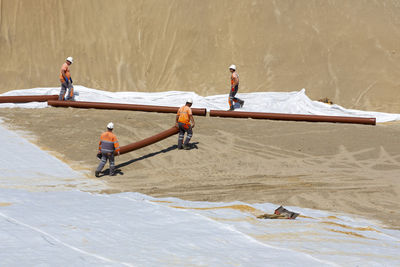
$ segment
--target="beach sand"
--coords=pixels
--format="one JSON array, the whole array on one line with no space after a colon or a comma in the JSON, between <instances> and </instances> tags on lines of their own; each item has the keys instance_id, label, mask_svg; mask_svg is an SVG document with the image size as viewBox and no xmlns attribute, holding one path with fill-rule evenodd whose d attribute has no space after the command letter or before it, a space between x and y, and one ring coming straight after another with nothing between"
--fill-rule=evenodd
<instances>
[{"instance_id":1,"label":"beach sand","mask_svg":"<svg viewBox=\"0 0 400 267\"><path fill-rule=\"evenodd\" d=\"M74 57L71 73L74 83L101 90L118 92L127 91L154 92L177 91L189 91L204 96L229 93L230 80L229 65L236 64L240 78L240 93L263 92L291 92L305 88L308 96L315 101L325 97L344 108L396 113L400 113L400 66L399 31L400 9L399 0L369 1L348 1L344 0L326 1L275 1L207 0L199 1L121 0L117 1L101 0L71 0L67 1L47 0L2 0L0 4L0 77L0 94L15 89L42 87L59 87L60 68L68 56Z\"/></svg>"},{"instance_id":2,"label":"beach sand","mask_svg":"<svg viewBox=\"0 0 400 267\"><path fill-rule=\"evenodd\" d=\"M177 135L155 144L116 158L116 166L122 171L113 177L107 175L95 178L93 174L99 162L96 156L100 134L104 131L108 122L112 121L121 146L138 141L168 129L174 125L175 114L168 114L122 111L90 110L66 108L16 109L0 109L0 115L9 129L24 131L31 141L66 162L74 169L90 171L85 179L100 179L107 182L109 189L100 193L138 192L157 197L175 197L187 200L225 202L238 200L250 203L273 203L277 205L294 206L351 214L374 220L380 220L387 228L400 229L400 142L400 123L380 124L376 126L332 123L319 123L203 117L195 117L196 125L192 142L195 148L187 150L176 150Z\"/></svg>"}]
</instances>

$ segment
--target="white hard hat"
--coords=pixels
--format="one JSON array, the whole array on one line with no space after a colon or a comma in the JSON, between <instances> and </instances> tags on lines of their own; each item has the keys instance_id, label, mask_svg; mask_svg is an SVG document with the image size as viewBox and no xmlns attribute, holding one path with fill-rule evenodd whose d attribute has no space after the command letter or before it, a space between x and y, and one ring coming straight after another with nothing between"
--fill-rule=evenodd
<instances>
[{"instance_id":1,"label":"white hard hat","mask_svg":"<svg viewBox=\"0 0 400 267\"><path fill-rule=\"evenodd\" d=\"M190 98L185 102L188 103L192 104L193 103L193 99L191 98Z\"/></svg>"},{"instance_id":2,"label":"white hard hat","mask_svg":"<svg viewBox=\"0 0 400 267\"><path fill-rule=\"evenodd\" d=\"M236 70L236 66L232 64L232 65L229 66L229 70L230 69Z\"/></svg>"},{"instance_id":3,"label":"white hard hat","mask_svg":"<svg viewBox=\"0 0 400 267\"><path fill-rule=\"evenodd\" d=\"M111 121L109 124L108 122L107 129L111 129L111 131L114 127L114 125Z\"/></svg>"},{"instance_id":4,"label":"white hard hat","mask_svg":"<svg viewBox=\"0 0 400 267\"><path fill-rule=\"evenodd\" d=\"M72 64L73 62L73 58L71 57L67 57L66 60L67 61L71 62Z\"/></svg>"}]
</instances>

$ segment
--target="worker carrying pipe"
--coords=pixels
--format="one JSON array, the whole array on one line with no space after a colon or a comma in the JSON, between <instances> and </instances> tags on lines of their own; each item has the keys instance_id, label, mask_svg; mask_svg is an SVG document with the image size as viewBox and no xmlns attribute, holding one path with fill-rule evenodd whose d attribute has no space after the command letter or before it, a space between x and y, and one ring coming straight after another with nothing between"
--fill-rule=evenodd
<instances>
[{"instance_id":1,"label":"worker carrying pipe","mask_svg":"<svg viewBox=\"0 0 400 267\"><path fill-rule=\"evenodd\" d=\"M114 125L111 121L107 126L107 131L101 134L99 145L98 157L102 156L101 157L101 161L98 167L95 172L95 177L100 177L100 173L108 160L109 161L110 171L110 176L116 175L115 174L115 170L114 153L115 151L119 157L120 153L120 149L118 140L116 136L113 132Z\"/></svg>"},{"instance_id":2,"label":"worker carrying pipe","mask_svg":"<svg viewBox=\"0 0 400 267\"><path fill-rule=\"evenodd\" d=\"M183 149L187 150L190 149L189 143L193 135L193 133L192 129L194 128L195 124L195 123L191 108L193 101L190 97L186 102L186 104L179 109L176 116L176 125L179 129L178 144L178 149ZM187 135L185 142L183 143L185 133L186 131Z\"/></svg>"},{"instance_id":3,"label":"worker carrying pipe","mask_svg":"<svg viewBox=\"0 0 400 267\"><path fill-rule=\"evenodd\" d=\"M70 66L73 62L73 58L71 57L67 57L65 62L62 66L60 72L60 76L61 88L58 100L75 100L74 95L74 89L72 84L72 80L69 68ZM66 98L65 96L67 89L68 91Z\"/></svg>"},{"instance_id":4,"label":"worker carrying pipe","mask_svg":"<svg viewBox=\"0 0 400 267\"><path fill-rule=\"evenodd\" d=\"M244 101L234 96L237 94L239 87L239 76L237 72L236 71L236 66L234 65L230 65L229 70L231 73L231 89L229 95L229 100L228 98L229 106L230 106L229 111L233 111L235 109L233 101L234 103L239 102L241 108L244 104Z\"/></svg>"}]
</instances>

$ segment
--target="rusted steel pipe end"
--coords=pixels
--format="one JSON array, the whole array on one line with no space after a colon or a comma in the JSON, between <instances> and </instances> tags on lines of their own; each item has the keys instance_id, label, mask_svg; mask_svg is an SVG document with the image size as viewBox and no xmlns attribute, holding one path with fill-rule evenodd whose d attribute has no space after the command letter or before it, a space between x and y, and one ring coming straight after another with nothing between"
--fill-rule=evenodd
<instances>
[{"instance_id":1,"label":"rusted steel pipe end","mask_svg":"<svg viewBox=\"0 0 400 267\"><path fill-rule=\"evenodd\" d=\"M206 108L192 108L192 113L193 115L202 116L206 116L207 114L207 112Z\"/></svg>"},{"instance_id":2,"label":"rusted steel pipe end","mask_svg":"<svg viewBox=\"0 0 400 267\"><path fill-rule=\"evenodd\" d=\"M56 107L63 107L86 108L102 109L117 110L123 110L140 111L149 112L170 113L177 113L178 107L159 106L143 105L127 104L113 103L95 102L73 101L60 101L48 101L48 105ZM205 108L193 108L192 111L193 115L206 116L207 112Z\"/></svg>"},{"instance_id":3,"label":"rusted steel pipe end","mask_svg":"<svg viewBox=\"0 0 400 267\"><path fill-rule=\"evenodd\" d=\"M250 112L229 111L215 110L210 110L210 117L220 117L243 118L263 119L276 120L298 121L319 122L345 123L376 125L376 118L349 117L341 116L330 116L314 115L292 114L272 113Z\"/></svg>"},{"instance_id":4,"label":"rusted steel pipe end","mask_svg":"<svg viewBox=\"0 0 400 267\"><path fill-rule=\"evenodd\" d=\"M58 99L58 95L32 95L28 96L0 96L0 103L20 103L39 102L45 102L51 100L56 100Z\"/></svg>"}]
</instances>

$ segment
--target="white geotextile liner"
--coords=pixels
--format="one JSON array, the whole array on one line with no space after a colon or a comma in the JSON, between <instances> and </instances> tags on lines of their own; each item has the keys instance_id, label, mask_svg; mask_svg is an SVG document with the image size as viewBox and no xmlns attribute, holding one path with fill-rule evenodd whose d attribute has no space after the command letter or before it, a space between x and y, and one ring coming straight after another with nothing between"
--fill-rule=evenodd
<instances>
[{"instance_id":1,"label":"white geotextile liner","mask_svg":"<svg viewBox=\"0 0 400 267\"><path fill-rule=\"evenodd\" d=\"M377 123L400 120L400 114L387 113L346 109L338 105L331 105L309 99L306 94L304 89L294 92L272 92L250 93L238 93L236 96L246 101L244 107L236 110L241 111L276 113L299 114L324 115L331 116L374 117ZM206 108L208 111L212 109L224 110L228 109L228 94L203 97L193 92L172 91L151 93L135 92L111 92L92 89L81 86L75 86L75 91L79 92L79 96L75 96L77 101L107 102L118 103L170 106L182 107L188 98L193 98L194 101L193 108ZM33 88L35 89L14 90L1 95L3 96L18 95L48 95L59 94L60 88ZM35 103L15 104L0 104L0 107L13 107L36 108L48 107L46 103Z\"/></svg>"},{"instance_id":2,"label":"white geotextile liner","mask_svg":"<svg viewBox=\"0 0 400 267\"><path fill-rule=\"evenodd\" d=\"M45 263L50 266L114 265L149 266L318 266L396 265L400 263L399 248L399 231L384 230L372 223L326 212L292 207L287 207L301 214L296 220L277 220L257 219L250 211L254 210L270 213L278 206L270 204L261 204L251 205L239 202L227 203L193 202L171 198L157 199L136 193L125 193L108 195L92 194L78 191L58 192L28 192L12 189L0 189L0 226L0 259L5 266L36 266Z\"/></svg>"},{"instance_id":3,"label":"white geotextile liner","mask_svg":"<svg viewBox=\"0 0 400 267\"><path fill-rule=\"evenodd\" d=\"M69 166L25 140L19 135L0 126L0 138L4 150L0 158L0 263L6 266L36 266L40 265L59 266L189 266L323 266L327 265L354 266L360 265L377 266L387 265L391 266L400 265L400 231L384 229L376 222L359 219L346 215L293 207L285 207L301 215L294 220L277 220L257 219L256 214L271 213L279 206L271 203L251 204L239 202L226 203L194 202L171 198L156 199L139 193L105 194L92 194L78 191L78 189L89 191L101 190L103 185L100 179L90 179L72 170ZM29 192L33 189L48 192Z\"/></svg>"},{"instance_id":4,"label":"white geotextile liner","mask_svg":"<svg viewBox=\"0 0 400 267\"><path fill-rule=\"evenodd\" d=\"M91 190L105 188L102 182L98 180L82 179L83 174L74 170L65 163L53 156L48 152L44 151L21 136L23 134L11 131L2 126L0 121L0 142L2 145L2 152L0 158L0 187L13 188L22 188L30 190L35 190L38 188L46 188L49 190L61 189L73 185L74 187Z\"/></svg>"}]
</instances>

